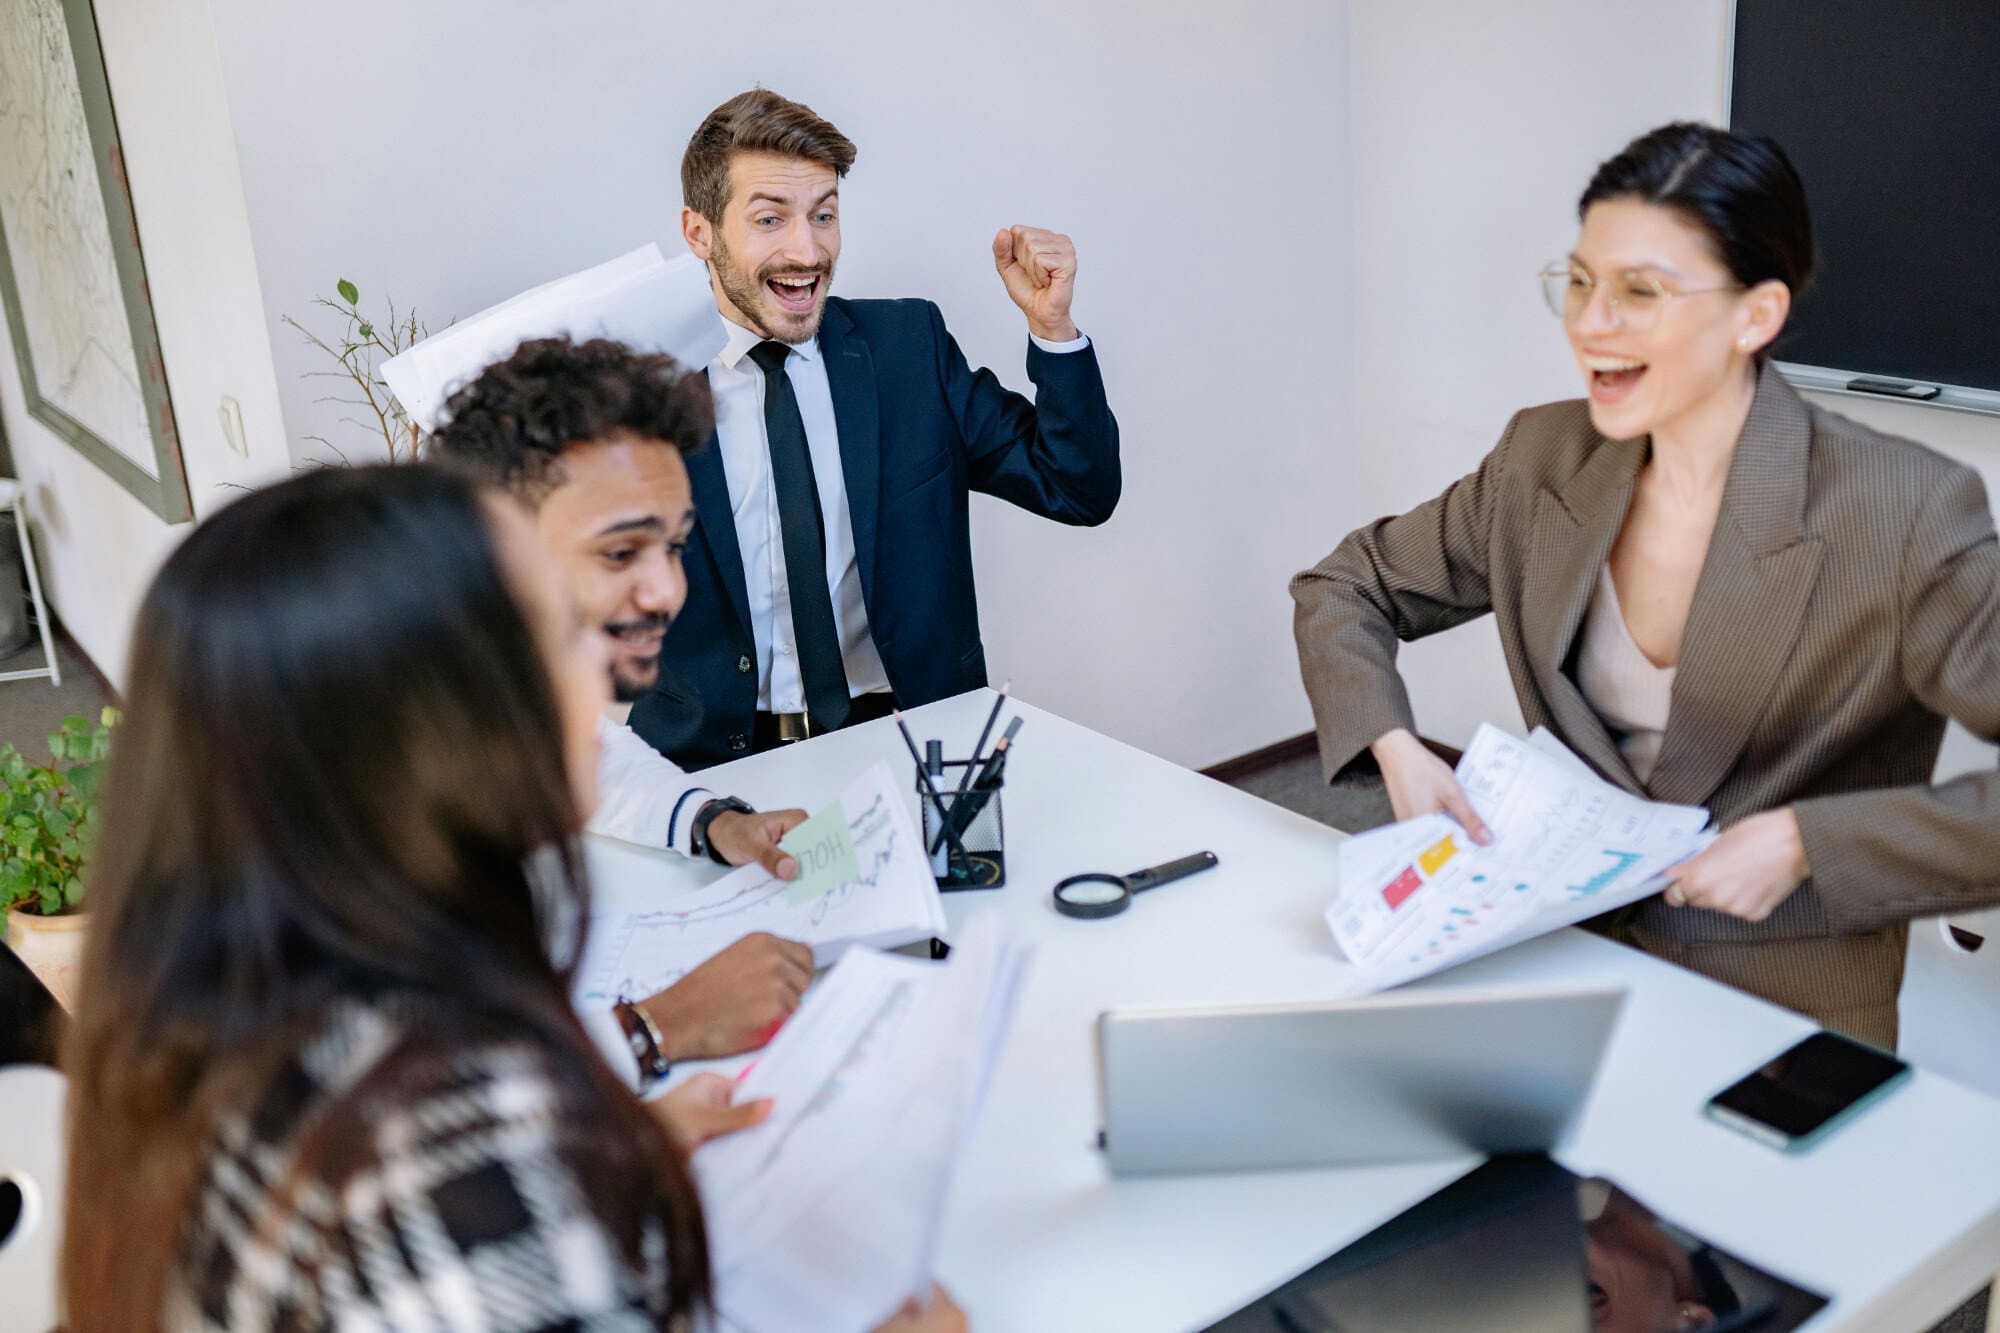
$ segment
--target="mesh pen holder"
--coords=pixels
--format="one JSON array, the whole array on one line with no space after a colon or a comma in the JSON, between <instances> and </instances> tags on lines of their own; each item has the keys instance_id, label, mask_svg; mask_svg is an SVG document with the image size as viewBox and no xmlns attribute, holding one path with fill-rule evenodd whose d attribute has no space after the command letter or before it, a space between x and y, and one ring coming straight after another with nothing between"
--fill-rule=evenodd
<instances>
[{"instance_id":1,"label":"mesh pen holder","mask_svg":"<svg viewBox=\"0 0 2000 1333\"><path fill-rule=\"evenodd\" d=\"M960 857L948 839L939 844L940 823L938 810L924 794L924 782L919 776L915 783L922 815L922 828L926 851L937 842L937 851L929 856L932 871L941 891L995 888L1005 885L1004 821L1002 807L1004 775L989 786L969 789L963 799L977 808L968 827L960 832L959 839L967 855ZM944 761L942 776L932 775L931 781L946 812L953 811L957 787L970 761Z\"/></svg>"}]
</instances>

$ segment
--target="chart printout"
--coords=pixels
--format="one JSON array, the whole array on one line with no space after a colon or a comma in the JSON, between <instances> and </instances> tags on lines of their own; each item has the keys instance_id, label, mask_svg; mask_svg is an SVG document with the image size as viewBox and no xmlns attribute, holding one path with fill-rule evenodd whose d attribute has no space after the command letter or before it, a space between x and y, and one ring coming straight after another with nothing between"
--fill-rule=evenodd
<instances>
[{"instance_id":1,"label":"chart printout","mask_svg":"<svg viewBox=\"0 0 2000 1333\"><path fill-rule=\"evenodd\" d=\"M1339 846L1340 890L1326 917L1339 945L1369 991L1390 987L1637 901L1664 888L1671 868L1711 843L1706 809L1646 801L1603 781L1543 728L1525 741L1483 724L1455 770L1468 798L1495 836L1492 845L1480 848L1447 814L1426 815L1352 837Z\"/></svg>"},{"instance_id":2,"label":"chart printout","mask_svg":"<svg viewBox=\"0 0 2000 1333\"><path fill-rule=\"evenodd\" d=\"M682 975L747 934L760 931L811 945L818 965L830 963L853 944L894 947L940 935L946 930L941 901L914 823L886 763L877 763L846 786L840 799L800 827L813 846L798 850L816 866L791 883L777 879L756 865L742 867L694 890L668 888L646 870L662 853L601 839L585 840L596 888L588 937L572 997L581 1011L605 1008L620 996L645 997L665 989Z\"/></svg>"},{"instance_id":3,"label":"chart printout","mask_svg":"<svg viewBox=\"0 0 2000 1333\"><path fill-rule=\"evenodd\" d=\"M930 1286L936 1234L954 1169L1003 1043L1028 955L1005 939L992 915L969 924L946 963L933 963L861 949L851 951L809 992L803 1005L744 1076L736 1096L772 1099L772 1114L756 1127L709 1142L691 1163L703 1196L719 1314L728 1327L746 1330L812 1329L817 1333L861 1333Z\"/></svg>"}]
</instances>

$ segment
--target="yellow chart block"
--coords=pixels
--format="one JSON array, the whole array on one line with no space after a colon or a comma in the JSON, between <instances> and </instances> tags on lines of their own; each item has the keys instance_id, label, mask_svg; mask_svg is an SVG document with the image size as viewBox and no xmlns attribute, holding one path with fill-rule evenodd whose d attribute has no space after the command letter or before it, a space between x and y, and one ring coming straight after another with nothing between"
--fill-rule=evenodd
<instances>
[{"instance_id":1,"label":"yellow chart block","mask_svg":"<svg viewBox=\"0 0 2000 1333\"><path fill-rule=\"evenodd\" d=\"M1454 835L1447 835L1422 853L1419 858L1419 863L1426 876L1433 875L1457 854Z\"/></svg>"}]
</instances>

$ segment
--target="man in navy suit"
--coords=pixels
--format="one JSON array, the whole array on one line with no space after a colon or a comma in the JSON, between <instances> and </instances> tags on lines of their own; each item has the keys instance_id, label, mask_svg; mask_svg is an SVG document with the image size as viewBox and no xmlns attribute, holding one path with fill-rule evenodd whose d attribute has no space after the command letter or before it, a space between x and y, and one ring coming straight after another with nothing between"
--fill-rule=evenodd
<instances>
[{"instance_id":1,"label":"man in navy suit","mask_svg":"<svg viewBox=\"0 0 2000 1333\"><path fill-rule=\"evenodd\" d=\"M695 131L682 162L683 234L691 252L706 261L730 341L707 369L718 420L709 447L687 458L699 521L685 561L690 595L664 640L662 683L632 708L632 729L685 767L701 767L986 685L969 541L968 494L975 489L1065 523L1095 525L1109 518L1121 490L1118 437L1094 351L1069 317L1077 261L1069 237L1024 225L1000 230L992 242L996 270L1029 324L1028 375L1038 388L1033 402L968 366L935 305L922 299L849 301L827 294L840 248L838 185L856 157L853 143L807 107L761 89L724 102Z\"/></svg>"}]
</instances>

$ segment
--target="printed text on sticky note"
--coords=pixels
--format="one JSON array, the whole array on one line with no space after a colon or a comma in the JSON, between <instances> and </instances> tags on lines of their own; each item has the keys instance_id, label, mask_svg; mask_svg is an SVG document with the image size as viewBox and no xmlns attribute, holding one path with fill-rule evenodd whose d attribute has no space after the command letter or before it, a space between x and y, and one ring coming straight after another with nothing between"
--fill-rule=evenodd
<instances>
[{"instance_id":1,"label":"printed text on sticky note","mask_svg":"<svg viewBox=\"0 0 2000 1333\"><path fill-rule=\"evenodd\" d=\"M798 904L818 896L857 877L858 869L852 837L844 807L837 801L795 828L780 840L780 847L797 859L800 869L798 877L787 885L786 898L789 903Z\"/></svg>"}]
</instances>

